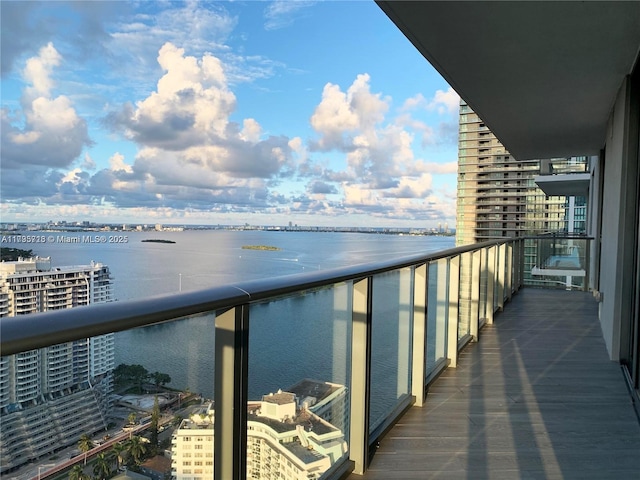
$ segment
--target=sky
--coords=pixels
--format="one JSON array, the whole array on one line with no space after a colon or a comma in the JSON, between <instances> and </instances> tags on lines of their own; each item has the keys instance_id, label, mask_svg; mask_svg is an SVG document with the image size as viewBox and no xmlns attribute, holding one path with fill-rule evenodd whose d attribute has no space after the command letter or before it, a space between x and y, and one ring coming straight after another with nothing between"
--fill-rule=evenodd
<instances>
[{"instance_id":1,"label":"sky","mask_svg":"<svg viewBox=\"0 0 640 480\"><path fill-rule=\"evenodd\" d=\"M1 1L1 139L0 204L1 222L87 221L105 223L226 224L432 228L440 224L455 225L458 113L459 97L421 55L373 1L188 1L99 1L45 2Z\"/></svg>"}]
</instances>

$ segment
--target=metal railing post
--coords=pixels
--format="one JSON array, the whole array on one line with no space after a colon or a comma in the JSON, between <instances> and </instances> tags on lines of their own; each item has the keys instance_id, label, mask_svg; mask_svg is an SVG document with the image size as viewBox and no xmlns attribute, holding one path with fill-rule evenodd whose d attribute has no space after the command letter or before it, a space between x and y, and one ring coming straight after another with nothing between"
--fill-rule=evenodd
<instances>
[{"instance_id":1,"label":"metal railing post","mask_svg":"<svg viewBox=\"0 0 640 480\"><path fill-rule=\"evenodd\" d=\"M249 306L245 304L217 313L215 321L215 363L214 406L215 410L214 427L214 480L246 480L247 403L249 316Z\"/></svg>"},{"instance_id":2,"label":"metal railing post","mask_svg":"<svg viewBox=\"0 0 640 480\"><path fill-rule=\"evenodd\" d=\"M526 257L526 239L523 238L521 241L521 248L520 257L521 267L520 284L520 288L523 288L525 284L525 275L526 267L525 263Z\"/></svg>"},{"instance_id":3,"label":"metal railing post","mask_svg":"<svg viewBox=\"0 0 640 480\"><path fill-rule=\"evenodd\" d=\"M427 343L426 334L427 310L428 272L428 268L427 264L418 265L414 270L413 328L412 361L412 394L415 398L415 405L420 407L424 405L425 395L426 363L426 347Z\"/></svg>"},{"instance_id":4,"label":"metal railing post","mask_svg":"<svg viewBox=\"0 0 640 480\"><path fill-rule=\"evenodd\" d=\"M363 474L367 468L369 455L370 377L371 355L372 301L372 276L353 283L352 318L352 348L350 440L350 458L355 464L354 473Z\"/></svg>"},{"instance_id":5,"label":"metal railing post","mask_svg":"<svg viewBox=\"0 0 640 480\"><path fill-rule=\"evenodd\" d=\"M511 241L512 248L511 263L512 278L511 281L511 288L512 294L517 292L518 288L519 268L519 242L517 238Z\"/></svg>"},{"instance_id":6,"label":"metal railing post","mask_svg":"<svg viewBox=\"0 0 640 480\"><path fill-rule=\"evenodd\" d=\"M519 290L520 264L520 240L516 238L512 241L513 246L512 265L513 276L512 281L512 292L514 293Z\"/></svg>"},{"instance_id":7,"label":"metal railing post","mask_svg":"<svg viewBox=\"0 0 640 480\"><path fill-rule=\"evenodd\" d=\"M461 260L460 255L458 255L449 259L448 284L448 298L447 315L448 319L447 346L447 355L450 361L449 366L453 368L457 368L458 350L459 310L460 282L460 264Z\"/></svg>"},{"instance_id":8,"label":"metal railing post","mask_svg":"<svg viewBox=\"0 0 640 480\"><path fill-rule=\"evenodd\" d=\"M587 292L590 288L590 277L591 273L590 270L590 252L591 240L585 238L585 254L584 258L585 268L585 274L583 286L583 291Z\"/></svg>"}]
</instances>

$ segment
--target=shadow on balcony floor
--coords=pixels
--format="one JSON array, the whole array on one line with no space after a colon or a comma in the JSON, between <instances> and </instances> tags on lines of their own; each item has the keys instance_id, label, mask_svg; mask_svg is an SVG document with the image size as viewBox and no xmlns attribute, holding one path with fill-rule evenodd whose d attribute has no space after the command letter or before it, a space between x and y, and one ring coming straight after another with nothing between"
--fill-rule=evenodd
<instances>
[{"instance_id":1,"label":"shadow on balcony floor","mask_svg":"<svg viewBox=\"0 0 640 480\"><path fill-rule=\"evenodd\" d=\"M636 479L640 470L640 427L619 365L609 360L597 318L597 304L589 293L525 288L496 317L495 324L482 330L479 344L471 344L461 353L459 368L447 369L430 389L425 407L413 407L383 439L365 476L350 475L349 479L560 479Z\"/></svg>"}]
</instances>

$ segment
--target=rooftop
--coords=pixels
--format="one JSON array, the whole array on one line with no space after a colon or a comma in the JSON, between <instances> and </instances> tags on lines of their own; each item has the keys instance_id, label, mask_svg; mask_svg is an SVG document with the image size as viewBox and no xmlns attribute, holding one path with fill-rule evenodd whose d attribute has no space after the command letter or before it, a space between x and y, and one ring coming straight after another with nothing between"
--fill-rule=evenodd
<instances>
[{"instance_id":1,"label":"rooftop","mask_svg":"<svg viewBox=\"0 0 640 480\"><path fill-rule=\"evenodd\" d=\"M304 463L309 464L313 463L325 457L326 456L312 449L306 448L298 441L282 444L287 449L292 453Z\"/></svg>"},{"instance_id":2,"label":"rooftop","mask_svg":"<svg viewBox=\"0 0 640 480\"><path fill-rule=\"evenodd\" d=\"M283 405L295 402L296 398L295 394L288 392L279 391L276 393L271 393L262 397L262 401L279 405Z\"/></svg>"},{"instance_id":3,"label":"rooftop","mask_svg":"<svg viewBox=\"0 0 640 480\"><path fill-rule=\"evenodd\" d=\"M297 414L294 418L290 418L285 421L281 421L256 414L256 409L249 408L248 421L263 423L278 433L282 433L296 430L297 425L301 425L308 432L314 432L319 435L338 431L335 427L323 420L315 414L305 410L297 410Z\"/></svg>"},{"instance_id":4,"label":"rooftop","mask_svg":"<svg viewBox=\"0 0 640 480\"><path fill-rule=\"evenodd\" d=\"M303 399L306 397L314 397L319 402L339 389L344 387L339 385L311 379L304 378L306 379L301 380L294 385L288 388L288 391L294 393L298 398Z\"/></svg>"}]
</instances>

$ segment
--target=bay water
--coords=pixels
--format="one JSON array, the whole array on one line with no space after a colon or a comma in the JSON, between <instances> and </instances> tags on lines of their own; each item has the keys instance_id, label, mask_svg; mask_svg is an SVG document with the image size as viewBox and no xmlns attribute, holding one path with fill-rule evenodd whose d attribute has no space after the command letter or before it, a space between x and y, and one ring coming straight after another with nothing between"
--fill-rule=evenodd
<instances>
[{"instance_id":1,"label":"bay water","mask_svg":"<svg viewBox=\"0 0 640 480\"><path fill-rule=\"evenodd\" d=\"M95 261L108 265L112 274L114 298L121 301L202 289L227 284L372 262L443 250L455 246L453 237L397 235L331 232L238 231L228 230L187 230L180 232L118 232L116 236L127 236L126 243L78 243L52 242L33 246L34 252L41 256L51 256L52 266L81 265ZM347 285L251 306L249 365L249 399L257 399L264 394L288 387L305 378L349 384L350 328L350 300ZM208 398L213 398L214 372L214 317L212 313L187 319L116 333L115 363L141 364L151 372L159 371L171 375L171 387L198 392ZM391 322L385 315L385 311L396 312L411 302L402 296L407 275L401 273L384 275L373 285L376 290L374 312L372 376L373 390L372 415L382 414L407 387L409 380L409 319L390 312ZM241 248L248 245L272 245L279 250L254 250ZM61 233L53 236L82 237L88 233ZM141 242L149 239L171 240L176 243ZM390 386L376 388L390 378L396 379Z\"/></svg>"}]
</instances>

